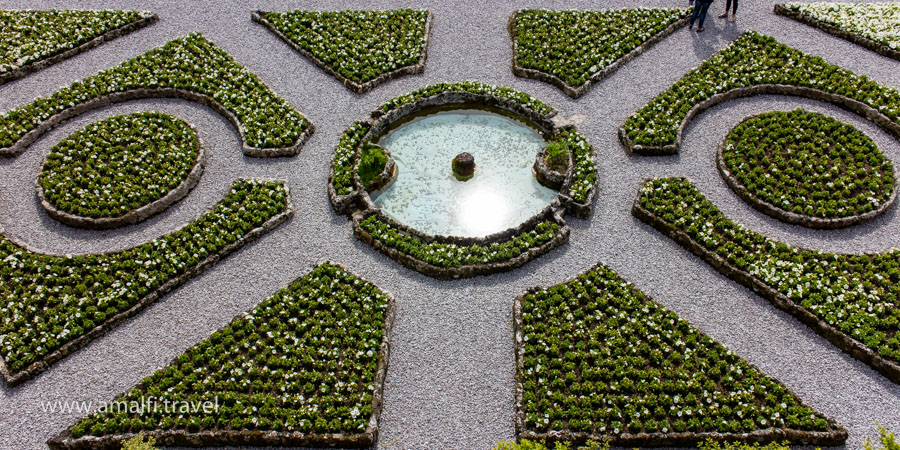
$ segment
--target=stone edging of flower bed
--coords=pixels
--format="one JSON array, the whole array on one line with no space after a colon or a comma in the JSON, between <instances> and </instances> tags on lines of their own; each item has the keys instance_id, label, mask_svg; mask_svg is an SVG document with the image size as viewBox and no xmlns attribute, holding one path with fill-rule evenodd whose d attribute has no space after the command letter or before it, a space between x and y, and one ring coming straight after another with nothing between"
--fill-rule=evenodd
<instances>
[{"instance_id":1,"label":"stone edging of flower bed","mask_svg":"<svg viewBox=\"0 0 900 450\"><path fill-rule=\"evenodd\" d=\"M666 28L609 65L602 68L596 72L581 86L573 87L555 75L534 69L525 68L518 65L516 56L518 52L517 35L517 30L515 26L515 16L525 9L515 11L510 17L507 28L512 40L512 72L517 76L536 80L548 83L557 87L570 97L576 99L584 95L591 86L597 83L615 71L620 67L637 57L654 45L688 23L689 15L673 23Z\"/></svg>"},{"instance_id":2,"label":"stone edging of flower bed","mask_svg":"<svg viewBox=\"0 0 900 450\"><path fill-rule=\"evenodd\" d=\"M250 157L270 157L293 156L299 153L300 149L315 131L315 126L307 120L307 127L291 147L269 148L252 147L246 144L244 127L236 116L215 100L205 95L183 89L171 88L138 88L125 91L111 93L68 108L52 116L24 135L10 147L0 148L0 157L9 157L18 155L42 135L59 124L71 118L92 110L106 106L113 103L152 98L179 98L196 102L209 107L223 116L237 128L240 137L244 155Z\"/></svg>"},{"instance_id":3,"label":"stone edging of flower bed","mask_svg":"<svg viewBox=\"0 0 900 450\"><path fill-rule=\"evenodd\" d=\"M516 436L520 439L551 442L561 441L582 444L592 440L607 441L610 445L620 447L691 447L710 438L717 441L766 442L777 442L787 440L792 444L801 444L821 446L839 446L844 445L848 435L846 430L832 419L827 418L828 424L836 431L820 432L770 428L746 433L726 433L716 432L630 433L626 432L614 437L592 435L587 433L564 431L553 431L545 433L538 433L525 429L525 412L522 407L524 400L524 390L521 376L524 366L524 343L522 302L525 295L545 288L533 287L516 296L513 307L513 322L515 343L516 375L515 399L516 407L515 418ZM584 271L588 272L604 266L601 262ZM560 283L565 284L575 280L582 272ZM749 362L746 363L760 373L765 373ZM781 384L785 385L773 377L768 377ZM792 395L799 397L785 386ZM650 301L656 301L648 297Z\"/></svg>"},{"instance_id":4,"label":"stone edging of flower bed","mask_svg":"<svg viewBox=\"0 0 900 450\"><path fill-rule=\"evenodd\" d=\"M345 195L337 194L331 181L334 176L334 165L330 170L328 192L331 203L337 214L351 215L355 236L406 267L438 279L452 279L497 273L514 269L568 241L570 229L562 217L567 212L583 219L590 215L596 192L596 183L589 196L583 204L576 202L566 194L574 178L574 164L570 164L562 188L554 201L538 214L518 226L484 237L433 236L397 223L384 216L374 204L362 184L357 171L359 159L356 155L354 160L353 175L354 190ZM383 244L361 228L360 221L376 213L380 220L403 232L427 242L454 243L464 245L488 245L505 240L532 229L541 221L548 220L561 226L554 238L509 260L455 267L438 267ZM547 114L542 114L514 100L504 97L460 91L444 91L394 108L385 113L382 105L371 114L370 128L357 144L357 154L360 144L380 134L396 121L429 107L463 104L473 104L497 108L522 117L531 122L547 135L552 136L565 129L574 128L570 125L559 127L551 120L556 114L555 109Z\"/></svg>"},{"instance_id":5,"label":"stone edging of flower bed","mask_svg":"<svg viewBox=\"0 0 900 450\"><path fill-rule=\"evenodd\" d=\"M158 15L154 13L135 21L124 25L118 28L110 30L93 38L86 42L57 54L13 69L0 75L0 85L15 80L55 64L98 46L101 44L150 25L158 21L159 19Z\"/></svg>"},{"instance_id":6,"label":"stone edging of flower bed","mask_svg":"<svg viewBox=\"0 0 900 450\"><path fill-rule=\"evenodd\" d=\"M10 372L4 360L0 358L0 374L8 386L12 387L27 381L48 369L50 365L84 347L94 340L102 336L170 291L180 286L190 279L200 274L237 249L274 229L294 214L288 183L284 180L265 180L261 181L278 181L283 183L286 193L286 205L284 210L242 236L216 253L210 254L197 264L180 275L171 279L146 295L129 308L119 312L89 331L67 343L31 364L26 368L14 373ZM45 253L22 243L16 242L17 245L33 253ZM190 221L174 229L170 233L177 232L191 223ZM119 250L95 253L93 255L100 255L119 252ZM6 234L0 226L0 234Z\"/></svg>"},{"instance_id":7,"label":"stone edging of flower bed","mask_svg":"<svg viewBox=\"0 0 900 450\"><path fill-rule=\"evenodd\" d=\"M624 125L618 131L620 141L630 155L654 156L678 154L684 130L693 118L705 110L720 103L734 99L759 95L782 95L802 97L830 103L854 113L873 122L881 128L900 140L900 123L896 123L876 109L861 102L842 95L834 94L813 88L780 84L761 84L753 86L734 88L723 93L716 94L698 103L691 108L678 128L674 143L661 146L655 146L635 144L627 135Z\"/></svg>"},{"instance_id":8,"label":"stone edging of flower bed","mask_svg":"<svg viewBox=\"0 0 900 450\"><path fill-rule=\"evenodd\" d=\"M898 190L896 186L889 199L874 210L855 215L837 218L824 218L795 213L778 207L758 197L752 193L738 180L733 176L726 166L723 157L723 152L728 140L728 135L716 151L716 165L722 177L733 191L743 200L758 211L784 222L817 229L836 229L864 223L880 215L893 205L898 195ZM733 132L734 128L727 134L729 135Z\"/></svg>"},{"instance_id":9,"label":"stone edging of flower bed","mask_svg":"<svg viewBox=\"0 0 900 450\"><path fill-rule=\"evenodd\" d=\"M192 124L185 122L194 133L198 153L191 171L181 183L162 197L147 204L116 217L104 217L96 218L76 215L59 209L46 199L38 178L35 182L36 192L41 205L51 217L69 226L98 230L109 229L138 223L163 211L173 204L186 196L198 183L204 170L206 158L204 145L195 128Z\"/></svg>"},{"instance_id":10,"label":"stone edging of flower bed","mask_svg":"<svg viewBox=\"0 0 900 450\"><path fill-rule=\"evenodd\" d=\"M708 250L682 231L673 228L664 221L640 205L640 195L632 206L632 215L656 229L677 242L693 254L698 256L727 277L750 289L767 300L780 309L791 315L849 355L871 367L895 383L900 383L900 365L883 357L835 327L820 319L801 305L794 302L776 290L750 274L739 269L717 254ZM652 180L646 179L641 185L640 189Z\"/></svg>"},{"instance_id":11,"label":"stone edging of flower bed","mask_svg":"<svg viewBox=\"0 0 900 450\"><path fill-rule=\"evenodd\" d=\"M383 326L384 330L374 381L375 388L372 397L372 414L369 419L365 432L352 434L333 433L329 434L251 430L211 431L190 432L182 430L157 430L143 433L156 439L156 445L167 446L207 447L214 446L316 446L354 448L367 448L376 444L378 436L378 427L383 405L383 388L389 361L390 347L390 339L396 308L393 296L379 288L388 300ZM94 449L119 450L123 441L135 437L138 433L127 433L102 436L85 436L75 439L71 437L72 425L47 441L48 447L53 450L90 450ZM339 267L355 277L360 278L341 263L322 262ZM242 318L245 314L237 314L232 321ZM127 390L114 398L120 398L126 396ZM176 356L166 367L178 361ZM135 388L140 389L144 386L140 382ZM229 326L229 322L217 331Z\"/></svg>"},{"instance_id":12,"label":"stone edging of flower bed","mask_svg":"<svg viewBox=\"0 0 900 450\"><path fill-rule=\"evenodd\" d=\"M383 83L407 75L420 73L424 72L427 58L427 51L430 41L433 16L429 9L425 23L424 44L422 55L416 64L406 66L384 73L373 79L364 83L359 83L347 78L322 61L310 52L295 43L282 33L269 21L265 17L266 11L256 10L251 13L252 20L262 25L285 42L293 49L311 61L321 69L338 79L343 85L357 94L363 94Z\"/></svg>"},{"instance_id":13,"label":"stone edging of flower bed","mask_svg":"<svg viewBox=\"0 0 900 450\"><path fill-rule=\"evenodd\" d=\"M774 4L774 11L775 14L787 17L810 26L817 28L825 32L846 40L875 52L879 54L896 60L900 60L900 50L893 49L882 43L861 35L853 33L836 26L791 9L782 4Z\"/></svg>"}]
</instances>

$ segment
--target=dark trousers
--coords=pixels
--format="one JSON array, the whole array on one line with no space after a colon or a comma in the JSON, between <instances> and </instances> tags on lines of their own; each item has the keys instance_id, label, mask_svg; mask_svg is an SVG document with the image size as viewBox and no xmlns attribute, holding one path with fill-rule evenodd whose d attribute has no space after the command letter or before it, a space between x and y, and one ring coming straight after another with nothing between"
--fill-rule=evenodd
<instances>
[{"instance_id":1,"label":"dark trousers","mask_svg":"<svg viewBox=\"0 0 900 450\"><path fill-rule=\"evenodd\" d=\"M736 14L736 13L738 6L738 0L726 0L726 5L725 12L727 13L729 9L730 8L731 8L733 3L733 5L732 14Z\"/></svg>"},{"instance_id":2,"label":"dark trousers","mask_svg":"<svg viewBox=\"0 0 900 450\"><path fill-rule=\"evenodd\" d=\"M699 27L703 27L706 16L709 8L712 3L712 0L708 1L701 0L697 0L694 7L690 20L691 27L699 16Z\"/></svg>"}]
</instances>

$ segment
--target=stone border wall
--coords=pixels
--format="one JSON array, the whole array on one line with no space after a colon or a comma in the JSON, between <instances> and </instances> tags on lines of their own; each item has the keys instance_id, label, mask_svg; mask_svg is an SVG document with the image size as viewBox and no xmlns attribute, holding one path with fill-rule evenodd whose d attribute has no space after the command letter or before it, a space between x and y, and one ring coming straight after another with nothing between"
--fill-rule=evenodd
<instances>
[{"instance_id":1,"label":"stone border wall","mask_svg":"<svg viewBox=\"0 0 900 450\"><path fill-rule=\"evenodd\" d=\"M568 96L576 99L584 95L591 86L599 82L622 66L640 55L644 52L688 23L689 16L680 19L638 46L612 63L595 72L585 83L577 87L572 86L556 76L539 70L527 68L518 65L517 61L518 47L517 40L518 32L515 23L516 16L525 9L515 11L510 17L507 27L512 41L512 71L516 76L541 81L558 87Z\"/></svg>"},{"instance_id":2,"label":"stone border wall","mask_svg":"<svg viewBox=\"0 0 900 450\"><path fill-rule=\"evenodd\" d=\"M758 442L762 443L788 440L793 444L801 444L821 446L843 446L848 436L847 431L832 419L826 418L828 424L834 431L817 432L778 428L770 428L744 433L696 432L648 433L623 433L617 436L597 435L582 432L556 431L538 433L527 429L524 408L524 391L522 375L524 368L524 342L522 301L525 295L545 289L540 287L532 287L517 296L513 306L513 326L514 330L516 367L515 386L515 420L516 434L519 439L525 439L550 442L565 441L581 444L591 441L606 441L613 446L624 447L692 447L710 438L717 441L725 441ZM566 284L572 282L581 274L606 266L600 263L558 284ZM762 375L766 373L749 362L744 361ZM780 384L785 385L773 377L768 377ZM790 393L799 399L797 395L785 386ZM652 297L647 296L648 300L657 303ZM701 334L706 334L698 329Z\"/></svg>"},{"instance_id":3,"label":"stone border wall","mask_svg":"<svg viewBox=\"0 0 900 450\"><path fill-rule=\"evenodd\" d=\"M332 67L322 61L313 54L295 43L277 29L265 16L268 12L256 10L251 13L252 20L262 25L285 42L296 51L311 61L320 68L336 78L346 87L357 94L363 94L383 83L407 75L420 73L424 72L427 58L427 50L430 42L431 28L433 16L429 9L425 24L424 43L421 57L416 64L405 66L382 74L372 80L363 83L359 83L344 76Z\"/></svg>"},{"instance_id":4,"label":"stone border wall","mask_svg":"<svg viewBox=\"0 0 900 450\"><path fill-rule=\"evenodd\" d=\"M868 365L894 383L900 383L900 363L889 360L825 321L820 319L801 305L794 302L778 291L752 275L739 269L713 251L708 250L684 232L676 229L640 205L640 194L632 206L632 215L651 226L670 238L729 278L750 289L783 311L791 315L849 355ZM646 180L642 183L641 188L651 181Z\"/></svg>"},{"instance_id":5,"label":"stone border wall","mask_svg":"<svg viewBox=\"0 0 900 450\"><path fill-rule=\"evenodd\" d=\"M898 195L898 189L895 185L891 195L886 201L873 210L860 214L836 218L824 218L800 214L785 210L762 199L752 193L738 180L731 174L724 161L723 152L729 137L735 128L751 118L747 118L734 127L726 136L716 153L716 165L722 177L728 185L739 197L758 211L784 222L819 229L835 229L864 223L880 215L893 205Z\"/></svg>"},{"instance_id":6,"label":"stone border wall","mask_svg":"<svg viewBox=\"0 0 900 450\"><path fill-rule=\"evenodd\" d=\"M271 148L252 147L246 143L244 127L236 116L215 100L203 94L178 88L137 88L119 92L115 92L75 105L55 114L24 135L10 147L0 148L0 157L10 157L18 155L42 135L54 127L71 118L92 110L106 106L113 103L152 98L179 98L196 102L209 107L223 116L236 127L240 136L244 155L251 157L270 157L293 156L299 153L302 146L315 131L314 125L306 118L308 126L293 145L289 147Z\"/></svg>"},{"instance_id":7,"label":"stone border wall","mask_svg":"<svg viewBox=\"0 0 900 450\"><path fill-rule=\"evenodd\" d=\"M98 46L103 43L138 30L156 22L160 19L156 13L150 15L124 25L101 34L77 46L56 54L10 70L0 75L0 85L20 78L55 64Z\"/></svg>"},{"instance_id":8,"label":"stone border wall","mask_svg":"<svg viewBox=\"0 0 900 450\"><path fill-rule=\"evenodd\" d=\"M191 432L183 430L156 430L143 433L156 439L156 445L169 446L202 447L225 446L305 446L359 448L368 448L376 444L378 436L378 427L383 405L383 389L389 362L390 350L390 339L396 308L394 297L376 286L389 299L383 325L383 335L374 382L375 390L372 396L372 412L365 432L351 434L337 433L325 434L252 430L227 430ZM133 438L140 433L126 433L101 436L84 436L76 439L71 436L72 425L47 441L48 447L53 450L90 450L94 449L119 450L123 441ZM339 267L357 278L374 285L371 281L366 280L356 275L344 265L323 261L328 264ZM221 330L235 320L243 318L245 314L238 314L227 324L216 331ZM177 356L164 367L176 364ZM128 394L127 390L114 398L121 398ZM143 383L138 383L134 388L143 389Z\"/></svg>"},{"instance_id":9,"label":"stone border wall","mask_svg":"<svg viewBox=\"0 0 900 450\"><path fill-rule=\"evenodd\" d=\"M69 226L98 230L109 229L138 223L163 211L173 204L185 197L198 183L203 173L206 159L205 149L195 127L182 119L179 119L189 127L194 132L197 155L192 168L188 175L180 184L160 198L117 217L103 217L97 218L78 215L61 210L47 200L42 187L39 182L40 174L35 182L36 192L41 205L51 217Z\"/></svg>"},{"instance_id":10,"label":"stone border wall","mask_svg":"<svg viewBox=\"0 0 900 450\"><path fill-rule=\"evenodd\" d=\"M774 4L774 11L775 14L787 17L810 26L817 28L825 32L846 40L875 52L883 56L895 59L900 61L900 51L892 48L882 43L869 38L843 29L839 27L794 10L787 7L783 4Z\"/></svg>"},{"instance_id":11,"label":"stone border wall","mask_svg":"<svg viewBox=\"0 0 900 450\"><path fill-rule=\"evenodd\" d=\"M132 306L111 316L102 323L37 360L25 368L16 372L11 372L4 360L0 357L0 374L10 388L31 379L48 369L50 365L86 346L91 342L117 327L121 323L142 310L170 291L180 286L190 279L200 274L237 249L274 229L293 215L293 208L290 197L290 189L286 180L271 180L259 179L263 181L277 181L283 183L286 193L286 203L285 210L272 217L261 225L249 231L241 237L214 254L210 254L196 265L188 269L180 275L167 281L154 290L148 293ZM26 245L16 242L17 245L33 253L45 254ZM96 253L93 255L101 255L122 252L120 250ZM187 222L169 233L177 232L192 222ZM0 234L5 234L1 226Z\"/></svg>"},{"instance_id":12,"label":"stone border wall","mask_svg":"<svg viewBox=\"0 0 900 450\"><path fill-rule=\"evenodd\" d=\"M624 125L618 131L620 141L630 155L652 156L673 155L678 153L684 130L693 117L707 109L720 103L734 99L759 95L776 95L797 96L830 103L856 114L875 123L882 129L900 140L900 123L893 122L890 118L872 107L861 102L842 95L829 93L821 90L807 87L778 84L760 84L755 86L735 88L723 93L716 94L698 103L691 108L678 128L674 143L663 145L649 145L635 144L627 135Z\"/></svg>"}]
</instances>

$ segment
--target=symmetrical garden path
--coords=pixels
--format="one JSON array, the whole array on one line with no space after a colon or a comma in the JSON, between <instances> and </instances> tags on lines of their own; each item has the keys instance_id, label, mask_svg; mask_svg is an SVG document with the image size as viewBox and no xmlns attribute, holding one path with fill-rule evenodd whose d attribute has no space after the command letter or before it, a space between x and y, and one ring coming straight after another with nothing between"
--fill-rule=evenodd
<instances>
[{"instance_id":1,"label":"symmetrical garden path","mask_svg":"<svg viewBox=\"0 0 900 450\"><path fill-rule=\"evenodd\" d=\"M753 97L720 104L695 117L686 128L678 156L630 157L616 135L626 118L748 28L775 37L779 42L900 89L899 62L773 13L774 0L743 0L735 26L715 19L724 2L715 2L703 35L680 29L573 100L551 84L516 77L510 69L512 54L506 23L515 9L585 7L583 2L522 0L485 3L458 0L418 2L415 8L431 10L434 18L426 72L390 81L361 96L352 92L249 18L254 6L239 1L195 4L126 0L115 3L63 0L28 2L34 8L116 7L154 11L160 22L0 87L0 111L6 111L197 30L256 75L317 127L298 156L264 160L244 157L235 127L212 109L185 100L138 100L90 111L48 132L17 157L0 160L0 224L9 237L47 253L81 253L120 249L152 240L197 217L214 205L235 178L269 178L289 180L295 217L156 302L103 337L62 360L36 378L16 387L0 386L0 448L45 448L45 440L75 422L84 412L50 412L46 401L108 401L325 259L341 264L395 297L396 307L379 440L380 446L394 448L487 448L515 436L513 300L529 286L551 286L602 262L645 293L797 394L806 404L849 430L848 448L859 448L865 436L877 434L875 420L890 429L900 430L900 387L839 349L762 298L734 282L629 213L642 179L685 175L727 216L772 238L792 245L837 252L882 252L900 245L900 220L895 207L866 224L841 230L814 230L783 224L742 202L720 177L715 165L715 150L729 130L747 116L773 110L803 109L828 114L865 132L895 164L900 160L900 142L868 121L829 104L791 97ZM355 238L346 218L333 213L326 191L331 154L344 129L386 100L430 84L466 79L508 86L531 94L568 116L582 113L588 117L578 128L596 149L600 183L593 215L588 220L572 219L570 243L508 273L457 281L438 281L404 268ZM35 198L33 182L50 147L81 127L106 117L138 111L164 111L194 124L208 151L205 173L192 193L168 210L140 224L109 231L70 229L47 216ZM656 7L685 6L680 0L641 0L633 5ZM265 3L266 10L295 10L298 3L280 0ZM395 0L382 0L366 7L386 9L409 6ZM335 1L304 2L307 9L335 9ZM20 1L0 0L0 9L21 8Z\"/></svg>"}]
</instances>

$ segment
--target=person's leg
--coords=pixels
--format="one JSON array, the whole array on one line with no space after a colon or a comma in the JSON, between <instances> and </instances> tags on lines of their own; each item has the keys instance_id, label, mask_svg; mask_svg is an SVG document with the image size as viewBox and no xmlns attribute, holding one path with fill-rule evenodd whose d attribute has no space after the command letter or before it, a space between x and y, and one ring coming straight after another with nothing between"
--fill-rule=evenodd
<instances>
[{"instance_id":1,"label":"person's leg","mask_svg":"<svg viewBox=\"0 0 900 450\"><path fill-rule=\"evenodd\" d=\"M702 5L701 0L697 0L696 2L689 21L689 29L692 28L699 14Z\"/></svg>"},{"instance_id":2,"label":"person's leg","mask_svg":"<svg viewBox=\"0 0 900 450\"><path fill-rule=\"evenodd\" d=\"M725 10L720 16L719 14L719 18L726 18L728 15L728 11L731 6L732 0L726 0L726 3ZM735 6L736 4L736 0L735 1Z\"/></svg>"},{"instance_id":3,"label":"person's leg","mask_svg":"<svg viewBox=\"0 0 900 450\"><path fill-rule=\"evenodd\" d=\"M731 21L734 22L736 17L736 12L738 8L738 0L733 0L733 8L732 11ZM728 0L729 2L732 1L732 0Z\"/></svg>"},{"instance_id":4,"label":"person's leg","mask_svg":"<svg viewBox=\"0 0 900 450\"><path fill-rule=\"evenodd\" d=\"M705 30L703 25L709 8L712 2L707 2L699 3L699 0L698 1L700 7L699 18L698 16L699 22L699 26L697 31L699 32Z\"/></svg>"}]
</instances>

